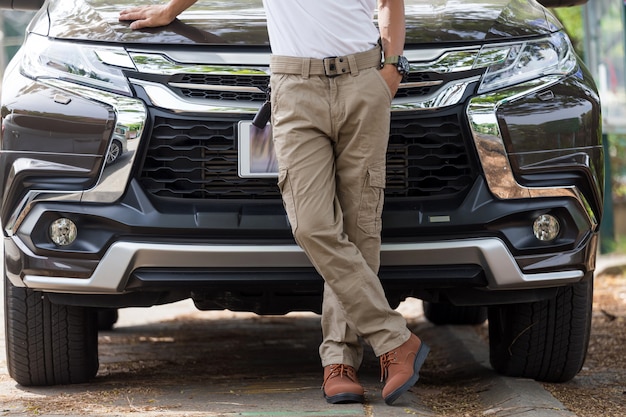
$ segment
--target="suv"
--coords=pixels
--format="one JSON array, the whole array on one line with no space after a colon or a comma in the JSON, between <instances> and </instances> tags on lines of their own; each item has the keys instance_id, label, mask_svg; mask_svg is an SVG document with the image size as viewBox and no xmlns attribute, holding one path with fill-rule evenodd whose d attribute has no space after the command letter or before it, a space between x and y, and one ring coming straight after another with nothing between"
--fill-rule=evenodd
<instances>
[{"instance_id":1,"label":"suv","mask_svg":"<svg viewBox=\"0 0 626 417\"><path fill-rule=\"evenodd\" d=\"M192 298L198 309L248 310L261 314L280 314L295 310L320 311L323 282L294 241L277 188L271 146L250 123L266 98L270 52L261 0L216 3L201 0L167 27L134 32L117 17L123 8L144 3L136 0L31 0L19 6L39 9L29 26L23 46L7 68L2 89L1 215L4 237L7 364L11 376L21 385L47 385L85 382L98 371L97 329L114 324L117 308L157 305ZM393 101L388 154L380 277L393 307L409 296L424 300L426 318L437 324L477 324L488 320L491 365L500 373L546 381L568 381L581 370L589 340L595 260L603 197L603 158L600 105L594 82L554 14L534 0L483 0L471 3L406 1L406 47L411 73ZM122 135L127 147L115 163L106 163L111 148Z\"/></svg>"}]
</instances>

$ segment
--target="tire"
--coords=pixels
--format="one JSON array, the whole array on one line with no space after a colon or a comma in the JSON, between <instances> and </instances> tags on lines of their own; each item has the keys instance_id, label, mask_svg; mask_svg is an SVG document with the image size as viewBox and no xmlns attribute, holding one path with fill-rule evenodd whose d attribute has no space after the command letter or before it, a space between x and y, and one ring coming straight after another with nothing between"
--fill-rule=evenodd
<instances>
[{"instance_id":1,"label":"tire","mask_svg":"<svg viewBox=\"0 0 626 417\"><path fill-rule=\"evenodd\" d=\"M478 306L457 306L446 303L436 303L423 301L423 308L425 316L430 322L436 325L479 325L483 323L487 320L487 308Z\"/></svg>"},{"instance_id":2,"label":"tire","mask_svg":"<svg viewBox=\"0 0 626 417\"><path fill-rule=\"evenodd\" d=\"M103 331L107 331L111 330L118 319L118 310L115 308L101 308L97 310L97 316L98 330Z\"/></svg>"},{"instance_id":3,"label":"tire","mask_svg":"<svg viewBox=\"0 0 626 417\"><path fill-rule=\"evenodd\" d=\"M10 376L19 384L25 386L46 386L87 382L96 375L98 368L97 322L95 310L87 308L52 304L43 293L20 287L14 287L5 276L5 315L7 366Z\"/></svg>"},{"instance_id":4,"label":"tire","mask_svg":"<svg viewBox=\"0 0 626 417\"><path fill-rule=\"evenodd\" d=\"M114 139L108 151L106 159L106 163L107 165L112 164L117 161L117 159L121 156L122 152L122 145L119 141L115 140Z\"/></svg>"},{"instance_id":5,"label":"tire","mask_svg":"<svg viewBox=\"0 0 626 417\"><path fill-rule=\"evenodd\" d=\"M546 382L565 382L571 380L582 368L585 358L590 337L593 294L593 280L591 275L582 282L560 288L554 299L530 303L489 307L489 326L490 362L495 371L508 376L529 378Z\"/></svg>"}]
</instances>

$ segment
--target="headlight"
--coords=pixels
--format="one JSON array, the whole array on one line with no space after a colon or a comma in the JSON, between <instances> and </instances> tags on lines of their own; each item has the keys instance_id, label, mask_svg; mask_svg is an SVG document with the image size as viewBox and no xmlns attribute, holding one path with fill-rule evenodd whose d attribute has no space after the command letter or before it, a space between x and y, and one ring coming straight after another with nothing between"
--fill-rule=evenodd
<instances>
[{"instance_id":1,"label":"headlight","mask_svg":"<svg viewBox=\"0 0 626 417\"><path fill-rule=\"evenodd\" d=\"M131 90L121 68L135 69L131 59L123 48L87 45L74 42L60 41L53 40L46 37L30 34L22 47L23 60L21 68L23 75L33 79L44 78L51 78L69 81L130 96Z\"/></svg>"},{"instance_id":2,"label":"headlight","mask_svg":"<svg viewBox=\"0 0 626 417\"><path fill-rule=\"evenodd\" d=\"M478 93L499 89L546 75L560 74L565 75L574 71L577 66L577 60L568 37L562 32L556 32L549 37L517 43L483 47L476 62L475 67L489 66L482 79Z\"/></svg>"}]
</instances>

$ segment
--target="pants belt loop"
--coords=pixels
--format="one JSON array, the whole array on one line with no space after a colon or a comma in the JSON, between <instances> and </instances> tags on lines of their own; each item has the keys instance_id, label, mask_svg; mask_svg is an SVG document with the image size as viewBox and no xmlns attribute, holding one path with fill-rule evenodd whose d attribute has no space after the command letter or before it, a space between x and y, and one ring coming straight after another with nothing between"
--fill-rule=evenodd
<instances>
[{"instance_id":1,"label":"pants belt loop","mask_svg":"<svg viewBox=\"0 0 626 417\"><path fill-rule=\"evenodd\" d=\"M348 59L349 66L351 73L352 76L357 76L359 73L359 69L357 64L356 59L354 55L350 55L347 57Z\"/></svg>"},{"instance_id":2,"label":"pants belt loop","mask_svg":"<svg viewBox=\"0 0 626 417\"><path fill-rule=\"evenodd\" d=\"M304 79L308 79L310 74L311 60L310 58L303 58L302 61L302 70L301 75Z\"/></svg>"}]
</instances>

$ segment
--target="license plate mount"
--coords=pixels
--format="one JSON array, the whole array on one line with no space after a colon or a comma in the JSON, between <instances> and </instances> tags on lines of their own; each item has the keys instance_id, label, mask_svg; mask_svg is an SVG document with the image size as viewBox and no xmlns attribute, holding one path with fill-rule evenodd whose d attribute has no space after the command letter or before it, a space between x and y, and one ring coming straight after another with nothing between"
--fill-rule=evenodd
<instances>
[{"instance_id":1,"label":"license plate mount","mask_svg":"<svg viewBox=\"0 0 626 417\"><path fill-rule=\"evenodd\" d=\"M262 129L257 128L249 121L240 121L238 125L238 175L243 178L274 178L278 177L278 164L275 153L272 137L272 127L269 123Z\"/></svg>"}]
</instances>

